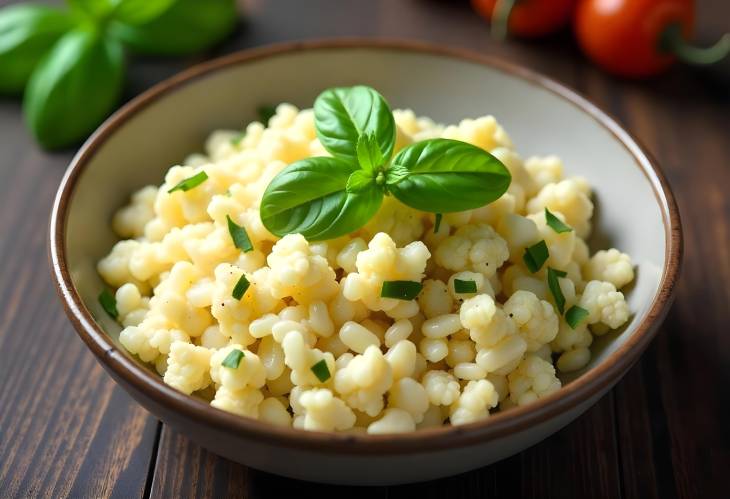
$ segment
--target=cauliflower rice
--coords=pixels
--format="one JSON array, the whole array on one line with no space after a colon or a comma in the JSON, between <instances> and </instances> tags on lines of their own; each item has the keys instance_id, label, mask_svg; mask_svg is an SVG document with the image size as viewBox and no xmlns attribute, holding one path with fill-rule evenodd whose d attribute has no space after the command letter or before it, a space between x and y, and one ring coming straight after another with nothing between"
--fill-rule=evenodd
<instances>
[{"instance_id":1,"label":"cauliflower rice","mask_svg":"<svg viewBox=\"0 0 730 499\"><path fill-rule=\"evenodd\" d=\"M491 412L530 403L561 388L556 372L580 370L590 361L592 337L624 325L631 313L620 289L634 279L632 259L615 248L590 254L585 240L590 234L593 208L590 184L581 177L565 177L561 160L555 156L520 158L506 132L492 116L464 120L457 125L441 126L408 110L394 110L397 127L396 151L414 141L438 137L457 139L487 150L502 161L513 175L510 189L498 200L480 209L444 215L437 233L433 214L419 212L388 196L376 216L360 231L334 240L312 243L296 233L279 239L264 229L259 216L259 200L269 181L289 163L311 156L329 155L316 137L312 111L281 104L267 126L251 122L242 138L229 131L215 131L206 142L206 155L194 155L168 171L163 186L144 186L113 218L113 229L122 239L98 265L100 276L115 289L121 343L129 352L155 367L167 384L187 394L194 394L220 409L273 424L309 430L395 433L448 424L460 425L487 418ZM568 307L579 305L589 314L574 330L557 311L545 277L548 266L567 272L558 281ZM415 280L424 285L416 300L407 301L379 296L384 281ZM543 239L549 249L549 261L536 273L531 273L521 259L525 249ZM247 230L255 250L244 253L235 247L227 228L227 216ZM209 179L192 190L168 193L169 188L204 169ZM575 230L559 234L547 225L545 207ZM477 293L457 293L454 284L456 279L476 282ZM239 301L231 293L243 274L251 284ZM244 353L237 368L226 367L226 360L235 349ZM331 374L322 382L315 365Z\"/></svg>"}]
</instances>

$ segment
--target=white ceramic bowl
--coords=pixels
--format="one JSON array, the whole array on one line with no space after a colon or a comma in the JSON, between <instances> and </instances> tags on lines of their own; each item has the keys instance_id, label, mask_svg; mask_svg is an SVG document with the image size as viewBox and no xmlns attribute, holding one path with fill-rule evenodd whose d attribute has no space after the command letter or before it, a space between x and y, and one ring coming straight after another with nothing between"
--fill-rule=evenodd
<instances>
[{"instance_id":1,"label":"white ceramic bowl","mask_svg":"<svg viewBox=\"0 0 730 499\"><path fill-rule=\"evenodd\" d=\"M605 394L633 364L654 335L669 306L681 258L681 232L678 212L671 193L656 164L626 131L588 101L555 82L527 70L472 53L407 42L340 40L280 45L238 53L200 65L154 87L119 110L83 146L71 164L59 189L50 224L50 250L54 277L69 316L80 335L114 379L153 414L212 451L255 468L302 479L343 484L393 484L438 478L483 466L525 449L572 421ZM568 174L584 175L595 188L596 214L594 244L601 247L615 246L629 253L637 264L636 282L627 294L634 317L623 330L595 342L591 364L554 395L473 424L424 430L412 434L381 436L316 433L274 427L217 410L204 402L177 392L118 345L119 326L102 312L96 298L103 285L94 268L97 261L108 252L116 239L108 225L113 212L124 204L133 190L150 183L160 184L167 168L200 148L208 132L220 128L240 128L254 118L258 105L286 101L308 108L318 93L330 86L364 83L377 88L395 108L411 108L438 121L450 123L489 113L500 119L522 154L556 154L564 159Z\"/></svg>"}]
</instances>

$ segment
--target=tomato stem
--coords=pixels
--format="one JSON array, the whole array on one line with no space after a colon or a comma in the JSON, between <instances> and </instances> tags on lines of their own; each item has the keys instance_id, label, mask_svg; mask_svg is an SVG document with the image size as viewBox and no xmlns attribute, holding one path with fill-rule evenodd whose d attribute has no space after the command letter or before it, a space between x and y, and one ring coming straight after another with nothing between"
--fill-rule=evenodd
<instances>
[{"instance_id":1,"label":"tomato stem","mask_svg":"<svg viewBox=\"0 0 730 499\"><path fill-rule=\"evenodd\" d=\"M665 52L673 54L680 60L686 63L697 65L709 65L714 64L725 58L730 52L730 33L726 33L722 38L713 45L709 47L697 47L689 43L682 35L682 29L680 23L674 23L667 26L661 34L659 40L659 50Z\"/></svg>"},{"instance_id":2,"label":"tomato stem","mask_svg":"<svg viewBox=\"0 0 730 499\"><path fill-rule=\"evenodd\" d=\"M491 23L492 27L491 32L493 37L502 41L507 39L509 18L515 5L518 0L497 0L493 9Z\"/></svg>"}]
</instances>

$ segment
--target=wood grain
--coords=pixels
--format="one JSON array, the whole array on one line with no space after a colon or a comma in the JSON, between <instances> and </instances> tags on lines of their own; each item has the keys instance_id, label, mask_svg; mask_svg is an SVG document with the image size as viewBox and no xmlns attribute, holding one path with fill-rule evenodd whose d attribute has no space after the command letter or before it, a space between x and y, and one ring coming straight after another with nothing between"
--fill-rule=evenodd
<instances>
[{"instance_id":1,"label":"wood grain","mask_svg":"<svg viewBox=\"0 0 730 499\"><path fill-rule=\"evenodd\" d=\"M547 440L503 462L454 477L421 484L375 488L338 487L306 483L263 473L215 456L150 417L109 379L68 325L53 290L46 261L46 227L52 196L73 151L50 154L39 152L23 127L18 101L0 97L0 326L0 497L320 497L541 497L711 498L727 496L724 475L730 467L730 390L730 286L730 201L726 195L730 181L730 64L703 71L674 70L650 82L631 82L608 77L587 63L566 33L537 42L511 41L502 45L491 40L486 25L472 13L466 1L428 0L247 0L240 3L247 17L233 37L204 55L180 59L137 58L130 66L126 98L204 58L275 41L346 35L406 37L469 48L520 62L576 89L612 113L655 154L673 186L682 213L686 237L685 265L675 304L658 338L624 380L585 415ZM708 43L730 28L730 5L724 0L699 1L699 37Z\"/></svg>"}]
</instances>

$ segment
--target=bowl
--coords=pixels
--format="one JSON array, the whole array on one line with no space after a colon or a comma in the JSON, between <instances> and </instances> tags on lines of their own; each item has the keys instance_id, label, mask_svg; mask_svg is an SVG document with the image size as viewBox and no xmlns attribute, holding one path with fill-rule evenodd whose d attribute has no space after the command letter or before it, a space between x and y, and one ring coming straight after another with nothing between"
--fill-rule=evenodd
<instances>
[{"instance_id":1,"label":"bowl","mask_svg":"<svg viewBox=\"0 0 730 499\"><path fill-rule=\"evenodd\" d=\"M254 468L299 479L342 484L385 485L434 479L487 465L529 447L571 422L604 395L629 369L649 343L669 308L683 250L680 222L673 196L660 169L634 138L597 107L564 86L521 67L473 53L412 42L350 39L281 44L237 53L196 66L153 87L121 108L90 137L71 162L57 193L50 221L50 258L56 286L75 330L112 377L152 414L209 450ZM618 247L630 254L637 264L636 280L627 296L633 315L626 327L595 342L591 364L568 379L561 390L532 404L493 415L479 423L422 430L415 433L379 436L309 432L277 427L229 414L165 385L157 374L127 353L118 342L120 326L106 316L96 299L103 284L94 266L107 253L116 239L110 228L111 216L137 188L150 183L160 184L168 167L201 148L205 136L216 128L240 128L254 118L258 105L285 101L307 108L325 87L365 83L378 89L395 108L410 108L447 124L468 116L496 115L523 154L557 154L563 158L568 173L586 176L595 187L596 209L594 247Z\"/></svg>"}]
</instances>

